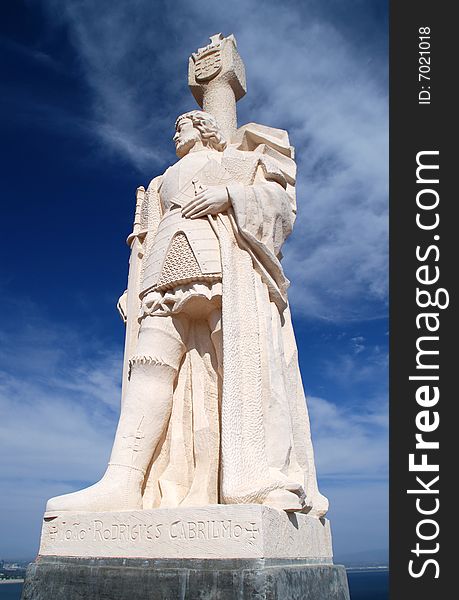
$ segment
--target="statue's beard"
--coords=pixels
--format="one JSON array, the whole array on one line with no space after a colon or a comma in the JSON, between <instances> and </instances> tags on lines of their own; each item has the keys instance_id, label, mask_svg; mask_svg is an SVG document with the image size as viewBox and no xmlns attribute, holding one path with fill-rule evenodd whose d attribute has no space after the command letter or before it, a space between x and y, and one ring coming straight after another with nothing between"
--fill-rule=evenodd
<instances>
[{"instance_id":1,"label":"statue's beard","mask_svg":"<svg viewBox=\"0 0 459 600\"><path fill-rule=\"evenodd\" d=\"M176 144L176 153L179 158L181 158L188 154L195 145L196 143L201 141L201 137L199 133L195 128L185 134L181 134Z\"/></svg>"}]
</instances>

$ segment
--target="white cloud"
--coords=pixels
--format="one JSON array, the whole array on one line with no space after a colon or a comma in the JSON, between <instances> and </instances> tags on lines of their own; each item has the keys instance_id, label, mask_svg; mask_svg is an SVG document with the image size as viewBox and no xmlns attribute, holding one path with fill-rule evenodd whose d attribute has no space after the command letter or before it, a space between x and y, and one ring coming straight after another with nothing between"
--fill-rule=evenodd
<instances>
[{"instance_id":1,"label":"white cloud","mask_svg":"<svg viewBox=\"0 0 459 600\"><path fill-rule=\"evenodd\" d=\"M331 523L334 554L336 558L334 562L339 562L356 552L366 552L379 549L384 550L388 548L389 520L388 516L389 502L387 481L367 481L345 480L338 483L325 480L321 486L321 490L330 500L330 510L328 514Z\"/></svg>"},{"instance_id":2,"label":"white cloud","mask_svg":"<svg viewBox=\"0 0 459 600\"><path fill-rule=\"evenodd\" d=\"M6 320L0 333L2 344L0 352L0 452L3 457L2 476L8 479L26 478L35 481L88 481L99 476L104 461L108 455L115 428L120 398L121 352L103 347L103 343L91 337L83 325L78 331L39 319L35 306L24 298L24 306L15 312L15 323L8 323L11 307L5 305ZM25 313L28 320L20 321Z\"/></svg>"},{"instance_id":3,"label":"white cloud","mask_svg":"<svg viewBox=\"0 0 459 600\"><path fill-rule=\"evenodd\" d=\"M387 479L388 457L388 426L387 407L386 402L379 406L379 411L375 412L370 409L365 412L358 411L343 407L322 398L311 396L308 400L316 459L318 473L321 479L340 479L348 481L352 479L376 479L383 480Z\"/></svg>"},{"instance_id":4,"label":"white cloud","mask_svg":"<svg viewBox=\"0 0 459 600\"><path fill-rule=\"evenodd\" d=\"M357 336L351 339L352 343L353 341L354 350L354 354L359 354L365 350L365 346L364 341L365 343L365 338L362 336Z\"/></svg>"},{"instance_id":5,"label":"white cloud","mask_svg":"<svg viewBox=\"0 0 459 600\"><path fill-rule=\"evenodd\" d=\"M1 331L0 368L0 454L2 458L0 485L0 556L17 557L32 556L33 549L39 538L39 529L46 500L52 496L73 491L98 480L106 467L116 426L120 398L121 352L104 348L82 328L75 331L39 319L36 308L24 298L24 310L28 319L21 321L17 308L14 326L8 319L10 307L6 305L6 318Z\"/></svg>"}]
</instances>

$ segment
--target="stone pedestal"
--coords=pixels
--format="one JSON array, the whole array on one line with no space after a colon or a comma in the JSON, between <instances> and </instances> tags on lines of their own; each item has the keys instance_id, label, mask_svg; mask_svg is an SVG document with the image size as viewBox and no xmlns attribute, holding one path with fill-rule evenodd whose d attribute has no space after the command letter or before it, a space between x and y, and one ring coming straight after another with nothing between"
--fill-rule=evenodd
<instances>
[{"instance_id":1,"label":"stone pedestal","mask_svg":"<svg viewBox=\"0 0 459 600\"><path fill-rule=\"evenodd\" d=\"M53 557L39 557L29 567L21 600L250 600L350 600L345 567L328 564L307 564L302 561L272 561L264 559L245 560L241 559L210 560L188 559L177 560L171 559L146 560L142 559L92 559Z\"/></svg>"},{"instance_id":2,"label":"stone pedestal","mask_svg":"<svg viewBox=\"0 0 459 600\"><path fill-rule=\"evenodd\" d=\"M207 600L260 599L267 600L350 600L344 567L333 565L330 528L327 520L296 513L287 513L259 505L213 505L202 507L95 513L60 513L45 515L39 555L28 569L22 600L141 600L194 599Z\"/></svg>"},{"instance_id":3,"label":"stone pedestal","mask_svg":"<svg viewBox=\"0 0 459 600\"><path fill-rule=\"evenodd\" d=\"M44 517L39 556L101 557L186 559L252 559L256 558L309 559L329 563L333 560L329 521L296 513L288 513L261 505L211 505L199 507L110 512L55 513Z\"/></svg>"}]
</instances>

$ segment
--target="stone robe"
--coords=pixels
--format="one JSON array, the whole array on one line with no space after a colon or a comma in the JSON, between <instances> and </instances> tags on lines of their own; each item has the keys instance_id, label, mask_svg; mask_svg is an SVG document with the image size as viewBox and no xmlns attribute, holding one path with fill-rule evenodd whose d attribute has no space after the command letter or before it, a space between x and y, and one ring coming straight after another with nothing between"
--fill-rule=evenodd
<instances>
[{"instance_id":1,"label":"stone robe","mask_svg":"<svg viewBox=\"0 0 459 600\"><path fill-rule=\"evenodd\" d=\"M210 325L207 320L193 319L189 327L186 352L175 385L172 411L168 425L152 459L147 475L143 495L143 508L224 503L262 503L269 493L292 482L301 485L306 492L309 514L324 515L329 503L318 491L308 415L287 299L288 283L280 262L282 245L291 232L295 218L295 163L286 132L251 123L239 129L235 141L222 153L216 153L225 175L220 172L214 183L227 185L231 203L228 213L209 218L218 238L221 256L221 319ZM146 255L151 247L164 210L161 200L162 176L150 182L142 208L142 252ZM218 360L212 338L216 333L222 337L222 359Z\"/></svg>"}]
</instances>

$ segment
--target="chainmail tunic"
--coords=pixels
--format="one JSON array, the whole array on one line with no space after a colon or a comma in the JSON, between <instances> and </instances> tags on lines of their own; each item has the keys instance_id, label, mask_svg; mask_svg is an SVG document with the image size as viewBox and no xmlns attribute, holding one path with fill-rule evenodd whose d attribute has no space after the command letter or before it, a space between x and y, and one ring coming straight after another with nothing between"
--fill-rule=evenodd
<instances>
[{"instance_id":1,"label":"chainmail tunic","mask_svg":"<svg viewBox=\"0 0 459 600\"><path fill-rule=\"evenodd\" d=\"M216 281L221 279L221 273L209 274L203 274L187 238L183 232L180 232L175 235L169 248L164 262L158 282L155 288L156 292L170 289L178 285L194 281Z\"/></svg>"}]
</instances>

